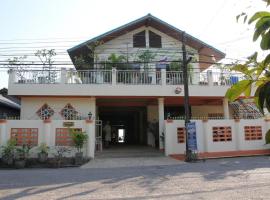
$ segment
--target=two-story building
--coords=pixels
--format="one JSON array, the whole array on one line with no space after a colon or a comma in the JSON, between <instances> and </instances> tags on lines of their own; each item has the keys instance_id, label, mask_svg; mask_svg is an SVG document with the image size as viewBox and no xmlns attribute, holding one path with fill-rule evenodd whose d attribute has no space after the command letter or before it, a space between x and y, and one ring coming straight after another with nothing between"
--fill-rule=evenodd
<instances>
[{"instance_id":1,"label":"two-story building","mask_svg":"<svg viewBox=\"0 0 270 200\"><path fill-rule=\"evenodd\" d=\"M24 76L19 76L14 71L10 73L9 86L9 94L19 96L21 100L21 120L7 125L2 130L2 144L8 139L9 135L22 129L30 134L33 127L38 129L37 143L45 142L51 146L66 144L69 136L64 125L64 121L74 121L74 128L81 128L89 133L89 140L86 152L88 156L94 157L94 153L102 138L102 123L111 122L114 142L118 144L120 132L122 142L127 144L148 145L165 150L166 155L184 154L185 150L184 113L184 96L182 62L182 46L184 40L187 50L187 54L191 61L188 66L189 72L189 94L191 118L196 121L198 150L202 154L222 152L237 152L245 150L255 150L259 153L265 153L263 135L268 124L260 119L243 122L247 127L233 120L237 110L229 106L228 100L223 97L230 86L243 78L240 74L213 72L208 68L226 56L223 52L153 16L149 14L141 18L68 49L69 55L76 69L65 69L49 71L39 70L32 70L24 72ZM254 139L256 143L249 145L250 140L254 143L253 139L245 140L246 130L259 136ZM249 108L256 113L255 108ZM241 138L238 133L242 134Z\"/></svg>"}]
</instances>

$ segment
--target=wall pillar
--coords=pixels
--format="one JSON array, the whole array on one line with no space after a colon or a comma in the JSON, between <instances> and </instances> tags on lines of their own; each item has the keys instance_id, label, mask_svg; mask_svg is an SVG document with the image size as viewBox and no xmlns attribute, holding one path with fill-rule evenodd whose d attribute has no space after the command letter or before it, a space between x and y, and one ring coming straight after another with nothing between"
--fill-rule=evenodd
<instances>
[{"instance_id":1,"label":"wall pillar","mask_svg":"<svg viewBox=\"0 0 270 200\"><path fill-rule=\"evenodd\" d=\"M223 98L223 105L224 119L229 119L229 110L228 99L227 98Z\"/></svg>"},{"instance_id":2,"label":"wall pillar","mask_svg":"<svg viewBox=\"0 0 270 200\"><path fill-rule=\"evenodd\" d=\"M9 138L8 139L8 135L6 126L7 124L7 120L3 119L0 119L0 138L1 136L0 141L0 145L6 145L7 142Z\"/></svg>"},{"instance_id":3,"label":"wall pillar","mask_svg":"<svg viewBox=\"0 0 270 200\"><path fill-rule=\"evenodd\" d=\"M164 149L164 145L161 139L162 134L164 133L164 137L166 133L164 131L164 98L158 98L158 105L159 121L159 149ZM165 140L165 137L164 138Z\"/></svg>"},{"instance_id":4,"label":"wall pillar","mask_svg":"<svg viewBox=\"0 0 270 200\"><path fill-rule=\"evenodd\" d=\"M204 152L208 152L208 121L209 120L206 119L202 120L203 124L203 150Z\"/></svg>"},{"instance_id":5,"label":"wall pillar","mask_svg":"<svg viewBox=\"0 0 270 200\"><path fill-rule=\"evenodd\" d=\"M245 138L241 138L240 134L242 133L240 130L240 119L236 119L234 120L235 122L235 133L234 131L235 137L235 145L236 151L237 151L241 150L241 141Z\"/></svg>"},{"instance_id":6,"label":"wall pillar","mask_svg":"<svg viewBox=\"0 0 270 200\"><path fill-rule=\"evenodd\" d=\"M90 111L92 114L92 118L85 121L86 123L86 132L88 136L87 144L87 148L86 155L87 157L94 158L95 154L96 130L95 122L96 116L96 100L93 96L90 100L90 108L89 106Z\"/></svg>"},{"instance_id":7,"label":"wall pillar","mask_svg":"<svg viewBox=\"0 0 270 200\"><path fill-rule=\"evenodd\" d=\"M51 120L49 119L47 119L43 121L44 123L44 129L42 134L43 134L41 138L40 137L38 144L39 142L39 146L42 143L46 143L47 146L55 146L55 143L54 145L53 140L51 132Z\"/></svg>"}]
</instances>

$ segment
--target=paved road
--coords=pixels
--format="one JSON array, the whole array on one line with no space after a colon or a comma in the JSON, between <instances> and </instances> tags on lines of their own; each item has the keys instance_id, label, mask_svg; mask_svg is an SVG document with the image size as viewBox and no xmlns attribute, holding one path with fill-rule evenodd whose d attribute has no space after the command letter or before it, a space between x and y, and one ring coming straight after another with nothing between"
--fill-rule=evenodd
<instances>
[{"instance_id":1,"label":"paved road","mask_svg":"<svg viewBox=\"0 0 270 200\"><path fill-rule=\"evenodd\" d=\"M143 166L108 168L78 168L50 169L0 170L0 195L1 199L85 199L104 199L119 200L126 199L130 200L161 199L247 199L270 199L270 157L253 157L251 158L241 158L210 160L205 162L188 164L181 162L169 165Z\"/></svg>"}]
</instances>

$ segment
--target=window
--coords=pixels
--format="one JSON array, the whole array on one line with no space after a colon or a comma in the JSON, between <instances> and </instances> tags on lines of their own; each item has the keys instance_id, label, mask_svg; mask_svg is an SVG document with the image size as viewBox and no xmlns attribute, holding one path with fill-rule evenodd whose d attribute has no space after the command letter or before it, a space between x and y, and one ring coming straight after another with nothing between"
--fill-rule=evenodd
<instances>
[{"instance_id":1,"label":"window","mask_svg":"<svg viewBox=\"0 0 270 200\"><path fill-rule=\"evenodd\" d=\"M260 126L246 126L244 127L245 135L245 140L262 140L262 127Z\"/></svg>"},{"instance_id":2,"label":"window","mask_svg":"<svg viewBox=\"0 0 270 200\"><path fill-rule=\"evenodd\" d=\"M222 126L218 127L214 127L212 128L213 138L213 142L223 142L232 141L232 138L231 127L227 126Z\"/></svg>"},{"instance_id":3,"label":"window","mask_svg":"<svg viewBox=\"0 0 270 200\"><path fill-rule=\"evenodd\" d=\"M55 145L58 146L71 146L75 145L73 143L72 136L70 130L72 130L76 132L77 131L82 131L82 129L80 128L74 128L70 129L66 128L56 128L55 141Z\"/></svg>"},{"instance_id":4,"label":"window","mask_svg":"<svg viewBox=\"0 0 270 200\"><path fill-rule=\"evenodd\" d=\"M141 31L143 32L140 32L136 34L133 35L133 47L146 47L145 32L146 31Z\"/></svg>"},{"instance_id":5,"label":"window","mask_svg":"<svg viewBox=\"0 0 270 200\"><path fill-rule=\"evenodd\" d=\"M66 120L71 120L80 119L80 118L77 111L75 109L72 105L68 103L61 111L60 113L62 117Z\"/></svg>"},{"instance_id":6,"label":"window","mask_svg":"<svg viewBox=\"0 0 270 200\"><path fill-rule=\"evenodd\" d=\"M16 142L17 146L28 145L33 146L37 146L38 144L38 128L11 128L11 138L16 140Z\"/></svg>"},{"instance_id":7,"label":"window","mask_svg":"<svg viewBox=\"0 0 270 200\"><path fill-rule=\"evenodd\" d=\"M179 127L181 128L177 128L177 135L178 143L185 143L185 128L183 127Z\"/></svg>"},{"instance_id":8,"label":"window","mask_svg":"<svg viewBox=\"0 0 270 200\"><path fill-rule=\"evenodd\" d=\"M155 33L151 31L149 31L149 47L156 48L160 48L162 47L161 36L160 36Z\"/></svg>"},{"instance_id":9,"label":"window","mask_svg":"<svg viewBox=\"0 0 270 200\"><path fill-rule=\"evenodd\" d=\"M54 114L54 110L49 106L45 103L36 113L40 118L41 119L48 119Z\"/></svg>"}]
</instances>

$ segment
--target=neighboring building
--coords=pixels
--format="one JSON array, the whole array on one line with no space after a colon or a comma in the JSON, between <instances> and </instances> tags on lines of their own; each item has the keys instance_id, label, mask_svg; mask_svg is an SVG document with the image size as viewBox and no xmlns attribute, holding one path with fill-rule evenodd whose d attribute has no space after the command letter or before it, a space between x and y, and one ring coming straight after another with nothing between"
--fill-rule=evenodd
<instances>
[{"instance_id":1,"label":"neighboring building","mask_svg":"<svg viewBox=\"0 0 270 200\"><path fill-rule=\"evenodd\" d=\"M20 101L16 97L10 96L8 94L8 90L5 88L4 88L0 90L0 119L5 119L9 118L12 119L19 118L20 116Z\"/></svg>"},{"instance_id":2,"label":"neighboring building","mask_svg":"<svg viewBox=\"0 0 270 200\"><path fill-rule=\"evenodd\" d=\"M182 59L182 42L185 38L188 56L192 58L189 68L189 87L191 118L197 121L199 153L220 151L218 145L212 150L206 140L212 141L211 137L212 131L221 132L230 144L236 129L227 127L235 126L232 119L236 116L237 109L229 107L228 100L223 97L230 86L243 78L241 74L225 73L216 73L209 70L213 60L218 61L225 57L224 53L196 38L186 33L184 39L182 31L149 14L146 16L76 46L67 50L76 69L70 70L64 68L54 71L29 71L24 73L25 77L17 76L15 72L10 72L9 89L9 94L19 96L21 100L21 120L24 120L24 128L31 125L30 121L36 121L35 127L42 129L40 141L45 141L52 146L64 143L57 143L61 134L68 135L63 122L70 120L75 121L74 128L81 128L87 130L90 138L87 147L87 155L93 157L95 147L100 135L101 122L110 121L113 129L121 133L121 137L126 144L150 145L165 149L166 155L184 153L185 142L183 129L184 103L183 75L180 64ZM221 147L221 151L232 151L242 149L235 142L226 147ZM213 131L210 126L204 128L201 119L213 119ZM262 149L260 140L255 149ZM44 128L40 123L40 119L45 120ZM16 128L22 128L17 122ZM98 139L95 141L95 132ZM219 137L220 141L226 141ZM154 137L149 137L150 133ZM219 125L215 124L218 120Z\"/></svg>"}]
</instances>

